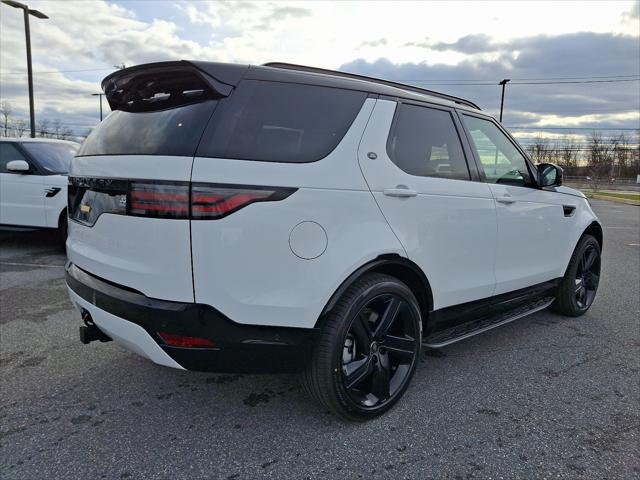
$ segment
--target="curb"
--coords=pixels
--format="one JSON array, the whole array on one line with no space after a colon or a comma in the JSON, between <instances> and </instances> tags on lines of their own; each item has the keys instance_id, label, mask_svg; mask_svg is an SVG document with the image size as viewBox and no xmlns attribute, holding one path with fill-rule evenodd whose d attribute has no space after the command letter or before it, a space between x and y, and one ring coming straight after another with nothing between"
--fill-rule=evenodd
<instances>
[{"instance_id":1,"label":"curb","mask_svg":"<svg viewBox=\"0 0 640 480\"><path fill-rule=\"evenodd\" d=\"M640 206L640 201L636 200L626 199L614 197L606 195L602 195L589 193L584 194L589 198L597 199L602 200L608 200L614 202L620 203L637 206Z\"/></svg>"}]
</instances>

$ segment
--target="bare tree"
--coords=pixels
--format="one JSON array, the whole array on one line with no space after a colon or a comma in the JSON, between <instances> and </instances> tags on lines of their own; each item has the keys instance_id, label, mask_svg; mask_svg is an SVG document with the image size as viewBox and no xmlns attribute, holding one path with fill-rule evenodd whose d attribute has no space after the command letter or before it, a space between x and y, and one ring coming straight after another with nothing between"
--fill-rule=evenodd
<instances>
[{"instance_id":1,"label":"bare tree","mask_svg":"<svg viewBox=\"0 0 640 480\"><path fill-rule=\"evenodd\" d=\"M536 164L550 162L553 157L553 148L549 144L547 140L540 136L538 136L533 143L529 148L529 153Z\"/></svg>"},{"instance_id":2,"label":"bare tree","mask_svg":"<svg viewBox=\"0 0 640 480\"><path fill-rule=\"evenodd\" d=\"M631 147L629 165L631 175L640 175L640 129L635 132L635 146Z\"/></svg>"},{"instance_id":3,"label":"bare tree","mask_svg":"<svg viewBox=\"0 0 640 480\"><path fill-rule=\"evenodd\" d=\"M631 162L631 157L632 151L629 145L631 140L623 133L616 137L612 141L613 156L612 175L613 178L621 178L626 176L628 168Z\"/></svg>"},{"instance_id":4,"label":"bare tree","mask_svg":"<svg viewBox=\"0 0 640 480\"><path fill-rule=\"evenodd\" d=\"M62 128L62 124L60 119L58 118L53 121L52 126L51 134L54 138L59 139L60 137L60 132Z\"/></svg>"},{"instance_id":5,"label":"bare tree","mask_svg":"<svg viewBox=\"0 0 640 480\"><path fill-rule=\"evenodd\" d=\"M597 191L606 177L610 175L611 169L613 162L613 155L611 146L606 140L602 138L602 135L596 132L592 132L588 140L588 158L587 169L591 185L594 191Z\"/></svg>"},{"instance_id":6,"label":"bare tree","mask_svg":"<svg viewBox=\"0 0 640 480\"><path fill-rule=\"evenodd\" d=\"M73 134L73 133L70 128L65 126L66 127L62 127L58 134L57 138L63 140L67 140L71 138Z\"/></svg>"},{"instance_id":7,"label":"bare tree","mask_svg":"<svg viewBox=\"0 0 640 480\"><path fill-rule=\"evenodd\" d=\"M28 127L27 122L23 119L18 119L18 120L14 122L14 126L15 136L18 137L22 137L28 129Z\"/></svg>"},{"instance_id":8,"label":"bare tree","mask_svg":"<svg viewBox=\"0 0 640 480\"><path fill-rule=\"evenodd\" d=\"M574 139L570 137L571 138L565 138L563 141L562 147L557 147L558 160L559 164L570 171L575 170L578 165L578 147Z\"/></svg>"},{"instance_id":9,"label":"bare tree","mask_svg":"<svg viewBox=\"0 0 640 480\"><path fill-rule=\"evenodd\" d=\"M13 110L12 105L7 101L2 101L0 104L0 113L3 117L4 121L4 136L8 138L8 128L9 118Z\"/></svg>"},{"instance_id":10,"label":"bare tree","mask_svg":"<svg viewBox=\"0 0 640 480\"><path fill-rule=\"evenodd\" d=\"M41 138L48 138L50 135L50 122L47 118L40 120L37 125L37 132Z\"/></svg>"}]
</instances>

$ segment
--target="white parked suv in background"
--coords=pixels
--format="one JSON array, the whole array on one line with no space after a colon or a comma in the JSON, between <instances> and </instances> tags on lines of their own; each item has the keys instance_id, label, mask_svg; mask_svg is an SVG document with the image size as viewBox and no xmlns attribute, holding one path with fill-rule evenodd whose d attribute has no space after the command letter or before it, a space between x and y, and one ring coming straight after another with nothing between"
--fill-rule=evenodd
<instances>
[{"instance_id":1,"label":"white parked suv in background","mask_svg":"<svg viewBox=\"0 0 640 480\"><path fill-rule=\"evenodd\" d=\"M111 340L157 363L175 368L224 372L302 372L305 388L322 404L344 418L361 421L386 411L403 395L416 368L421 346L438 348L550 306L564 315L581 316L593 302L599 280L602 228L582 193L562 186L562 170L551 163L536 167L503 127L468 100L382 80L288 64L253 66L181 61L143 65L114 72L102 84L113 112L90 134L73 160L69 180L69 224L67 278L70 297L82 314L81 341Z\"/></svg>"},{"instance_id":2,"label":"white parked suv in background","mask_svg":"<svg viewBox=\"0 0 640 480\"><path fill-rule=\"evenodd\" d=\"M14 138L0 138L0 226L45 228L58 229L62 238L66 238L67 222L67 175L71 161L80 146L74 142L50 139Z\"/></svg>"}]
</instances>

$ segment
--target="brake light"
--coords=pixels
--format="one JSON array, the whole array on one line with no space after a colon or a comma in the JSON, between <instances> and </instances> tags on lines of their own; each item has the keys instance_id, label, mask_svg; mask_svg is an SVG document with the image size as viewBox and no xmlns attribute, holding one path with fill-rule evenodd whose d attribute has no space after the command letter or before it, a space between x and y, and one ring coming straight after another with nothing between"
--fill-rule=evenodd
<instances>
[{"instance_id":1,"label":"brake light","mask_svg":"<svg viewBox=\"0 0 640 480\"><path fill-rule=\"evenodd\" d=\"M157 332L159 336L166 345L184 348L215 348L215 343L208 339L200 337L186 336L168 333L166 332Z\"/></svg>"},{"instance_id":2,"label":"brake light","mask_svg":"<svg viewBox=\"0 0 640 480\"><path fill-rule=\"evenodd\" d=\"M184 181L162 181L109 179L95 179L80 177L71 177L69 189L69 204L70 218L92 226L99 216L105 213L167 219L181 219L210 220L222 218L252 203L287 199L297 188L272 187L218 184L192 183Z\"/></svg>"},{"instance_id":3,"label":"brake light","mask_svg":"<svg viewBox=\"0 0 640 480\"><path fill-rule=\"evenodd\" d=\"M149 183L132 182L130 193L130 205L129 214L137 216L142 216L168 218L183 219L189 218L189 184Z\"/></svg>"},{"instance_id":4,"label":"brake light","mask_svg":"<svg viewBox=\"0 0 640 480\"><path fill-rule=\"evenodd\" d=\"M218 219L230 214L252 203L263 201L272 201L281 200L287 197L296 190L292 188L285 188L232 186L234 187L202 184L195 184L192 186L191 199L191 218L195 220L198 219Z\"/></svg>"}]
</instances>

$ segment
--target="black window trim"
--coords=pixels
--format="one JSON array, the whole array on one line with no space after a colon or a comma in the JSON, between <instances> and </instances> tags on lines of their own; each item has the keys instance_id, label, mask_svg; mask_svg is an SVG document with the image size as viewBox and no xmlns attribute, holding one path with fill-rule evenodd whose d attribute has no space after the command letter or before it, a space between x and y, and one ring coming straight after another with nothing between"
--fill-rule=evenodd
<instances>
[{"instance_id":1,"label":"black window trim","mask_svg":"<svg viewBox=\"0 0 640 480\"><path fill-rule=\"evenodd\" d=\"M462 181L482 181L479 174L475 160L472 162L468 159L473 158L472 149L465 135L460 134L463 128L460 120L456 114L456 109L445 105L430 102L405 99L401 97L382 97L381 95L380 99L394 101L396 102L396 107L385 145L385 150L387 155L393 164L403 172L415 178L433 178L445 180ZM399 115L400 107L404 104L444 111L449 113L462 149L469 177L465 179L459 178L437 177L418 176L405 171L396 164L389 151L389 143L392 136L395 131Z\"/></svg>"},{"instance_id":2,"label":"black window trim","mask_svg":"<svg viewBox=\"0 0 640 480\"><path fill-rule=\"evenodd\" d=\"M473 145L471 134L463 120L462 116L466 115L491 122L502 132L514 147L523 157L527 166L531 180L530 184L521 186L519 185L510 185L521 188L531 188L540 189L535 172L537 171L528 154L521 147L518 143L502 125L492 117L487 115L456 109L456 111L468 142ZM483 182L488 183L485 172L480 159L475 148L471 147L472 155L480 176Z\"/></svg>"}]
</instances>

